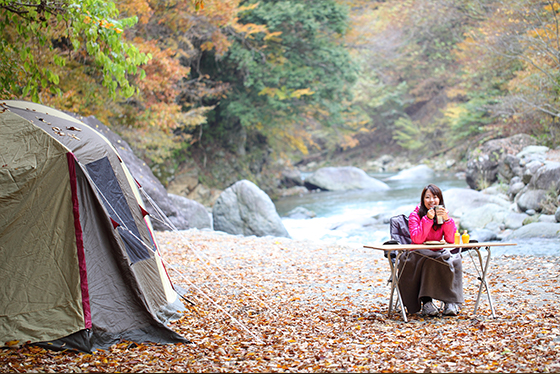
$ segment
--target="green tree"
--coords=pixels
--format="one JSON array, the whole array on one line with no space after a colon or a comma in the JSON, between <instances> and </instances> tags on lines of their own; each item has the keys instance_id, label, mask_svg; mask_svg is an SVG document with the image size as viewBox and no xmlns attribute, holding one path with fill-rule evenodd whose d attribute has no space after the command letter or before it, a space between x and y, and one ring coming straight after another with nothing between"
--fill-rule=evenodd
<instances>
[{"instance_id":1,"label":"green tree","mask_svg":"<svg viewBox=\"0 0 560 374\"><path fill-rule=\"evenodd\" d=\"M122 32L136 23L136 17L121 18L114 2L97 0L77 1L41 1L35 0L24 2L9 0L0 0L0 95L4 97L28 97L37 102L41 101L38 93L49 88L52 92L61 93L57 86L60 80L58 69L74 59L83 61L101 71L103 85L114 98L118 94L128 97L134 94L134 88L129 81L129 74L143 76L142 70L138 70L138 66L147 62L150 56L139 52L135 46L124 41Z\"/></svg>"},{"instance_id":2,"label":"green tree","mask_svg":"<svg viewBox=\"0 0 560 374\"><path fill-rule=\"evenodd\" d=\"M346 124L343 118L351 96L350 86L356 81L355 70L344 46L342 37L349 26L345 8L332 1L288 0L267 0L258 2L251 0L242 3L244 11L239 14L239 23L246 25L263 25L266 29L256 32L248 28L230 29L231 48L221 57L212 52L203 54L200 63L199 74L212 76L228 85L230 89L226 98L206 103L216 105L204 133L213 139L231 139L240 134L232 146L239 153L243 153L247 136L258 134L265 139L265 143L280 151L294 149L306 153L308 145L313 143L312 128L320 130L326 128L343 129Z\"/></svg>"}]
</instances>

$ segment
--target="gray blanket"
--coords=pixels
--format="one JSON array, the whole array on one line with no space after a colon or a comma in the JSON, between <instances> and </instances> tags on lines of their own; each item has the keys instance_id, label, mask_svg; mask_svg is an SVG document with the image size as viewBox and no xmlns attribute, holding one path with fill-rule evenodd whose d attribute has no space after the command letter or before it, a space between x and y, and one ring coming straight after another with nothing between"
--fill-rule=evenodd
<instances>
[{"instance_id":1,"label":"gray blanket","mask_svg":"<svg viewBox=\"0 0 560 374\"><path fill-rule=\"evenodd\" d=\"M404 253L399 260L399 269L400 279L399 284L403 302L409 313L415 313L421 310L421 297L429 297L449 303L455 303L460 304L464 302L463 294L462 275L462 267L461 256L458 254L452 254L446 249L434 251L427 249L421 249Z\"/></svg>"}]
</instances>

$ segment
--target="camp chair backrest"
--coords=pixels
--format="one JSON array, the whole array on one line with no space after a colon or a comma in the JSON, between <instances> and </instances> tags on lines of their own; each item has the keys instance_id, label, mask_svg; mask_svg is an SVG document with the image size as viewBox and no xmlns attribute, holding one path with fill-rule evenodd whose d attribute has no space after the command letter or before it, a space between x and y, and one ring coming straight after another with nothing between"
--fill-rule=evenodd
<instances>
[{"instance_id":1,"label":"camp chair backrest","mask_svg":"<svg viewBox=\"0 0 560 374\"><path fill-rule=\"evenodd\" d=\"M396 240L400 244L411 244L412 242L410 235L408 220L408 216L403 214L398 215L394 216L390 219L390 231L391 239Z\"/></svg>"}]
</instances>

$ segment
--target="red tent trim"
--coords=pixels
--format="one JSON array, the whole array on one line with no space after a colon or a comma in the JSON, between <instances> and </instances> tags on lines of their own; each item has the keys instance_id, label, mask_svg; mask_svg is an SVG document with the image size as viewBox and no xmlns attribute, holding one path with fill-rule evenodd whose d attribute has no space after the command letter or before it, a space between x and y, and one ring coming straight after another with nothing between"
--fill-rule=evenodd
<instances>
[{"instance_id":1,"label":"red tent trim","mask_svg":"<svg viewBox=\"0 0 560 374\"><path fill-rule=\"evenodd\" d=\"M84 317L85 328L90 329L92 328L92 324L90 302L87 277L87 269L86 265L83 241L83 233L79 218L79 203L77 193L76 171L75 166L77 161L72 153L68 151L67 157L72 197L75 233L79 266L80 280L82 299L82 305Z\"/></svg>"}]
</instances>

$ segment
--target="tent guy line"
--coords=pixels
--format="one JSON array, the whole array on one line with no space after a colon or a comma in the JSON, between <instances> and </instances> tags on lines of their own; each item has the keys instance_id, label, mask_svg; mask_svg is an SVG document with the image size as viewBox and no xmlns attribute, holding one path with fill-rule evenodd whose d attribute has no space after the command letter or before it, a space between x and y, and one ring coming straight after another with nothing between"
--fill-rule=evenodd
<instances>
[{"instance_id":1,"label":"tent guy line","mask_svg":"<svg viewBox=\"0 0 560 374\"><path fill-rule=\"evenodd\" d=\"M164 223L173 230L172 231L180 235L182 244L193 252L198 259L212 274L220 283L220 280L214 271L206 265L200 255L202 255L213 265L217 268L235 284L239 286L262 304L276 317L279 317L268 304L240 283L208 256L201 251L197 249L191 244L185 242L185 237L163 213L152 198L146 193L142 186L137 183L139 185L139 189L143 195L149 202L163 219L159 217L150 217Z\"/></svg>"}]
</instances>

